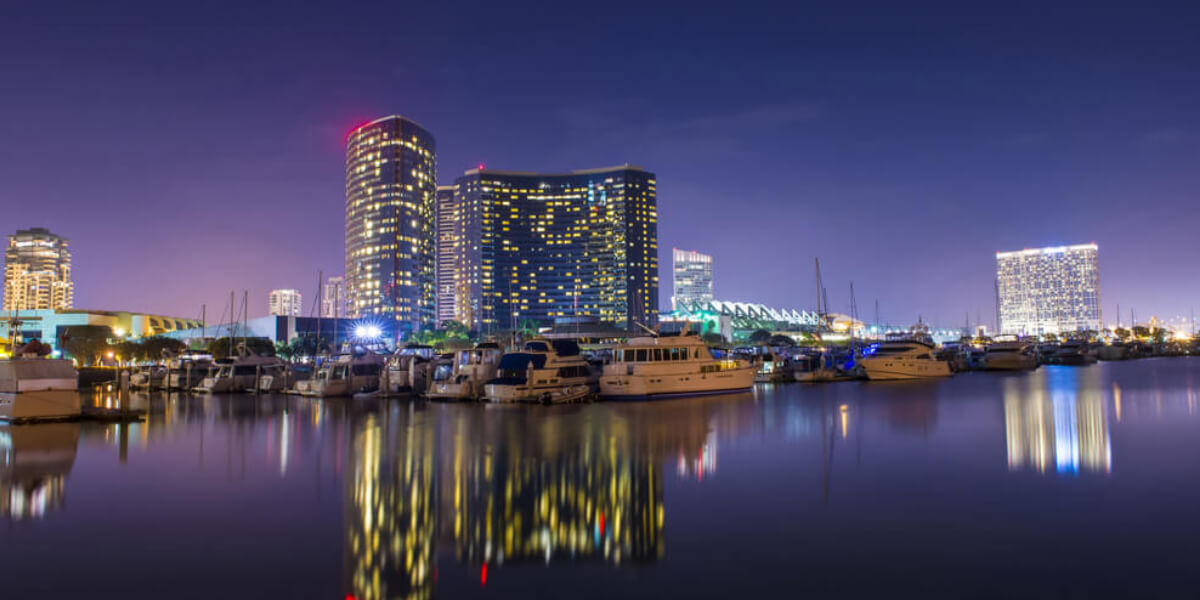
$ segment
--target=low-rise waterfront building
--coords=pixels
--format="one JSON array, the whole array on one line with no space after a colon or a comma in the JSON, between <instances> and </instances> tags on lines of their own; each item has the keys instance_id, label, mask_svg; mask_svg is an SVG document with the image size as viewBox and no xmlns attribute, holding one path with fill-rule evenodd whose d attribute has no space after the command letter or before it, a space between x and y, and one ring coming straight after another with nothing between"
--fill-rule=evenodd
<instances>
[{"instance_id":1,"label":"low-rise waterfront building","mask_svg":"<svg viewBox=\"0 0 1200 600\"><path fill-rule=\"evenodd\" d=\"M17 321L12 337L18 341L39 340L58 350L64 333L72 327L91 326L107 327L111 332L113 338L138 338L169 334L200 326L200 319L165 316L126 311L109 311L74 309L61 310L44 310L22 311L4 317ZM9 327L2 327L0 335L7 334Z\"/></svg>"}]
</instances>

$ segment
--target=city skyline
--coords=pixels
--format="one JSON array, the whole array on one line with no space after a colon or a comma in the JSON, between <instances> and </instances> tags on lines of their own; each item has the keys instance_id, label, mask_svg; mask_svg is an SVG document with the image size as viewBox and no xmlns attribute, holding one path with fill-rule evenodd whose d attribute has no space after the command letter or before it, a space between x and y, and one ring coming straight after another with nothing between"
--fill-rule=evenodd
<instances>
[{"instance_id":1,"label":"city skyline","mask_svg":"<svg viewBox=\"0 0 1200 600\"><path fill-rule=\"evenodd\" d=\"M802 265L820 255L833 311L846 312L851 279L861 307L879 301L882 321L957 324L965 313L989 322L994 311L991 265L995 251L1093 240L1105 247L1105 315L1119 305L1166 318L1188 314L1200 285L1186 276L1189 256L1157 252L1141 233L1185 240L1194 230L1197 144L1197 54L1189 28L1195 5L1129 12L1097 8L1084 20L1065 8L1014 9L976 22L949 5L938 20L882 4L866 15L838 7L749 9L725 23L717 46L704 20L688 21L659 43L651 32L676 16L657 8L632 24L599 15L625 54L603 48L562 57L545 49L569 45L567 34L547 25L573 11L536 16L529 24L493 7L474 10L419 8L421 20L457 22L464 42L432 56L437 41L421 34L398 43L420 60L398 61L386 42L348 33L348 17L305 10L284 15L252 7L236 9L239 22L268 28L228 26L229 16L134 4L141 28L125 38L108 34L124 18L87 8L63 16L32 7L0 25L8 58L13 92L0 101L7 114L28 117L8 122L0 200L11 206L9 229L41 225L71 238L75 256L76 305L198 316L202 302L213 312L229 289L250 289L252 296L313 280L317 271L342 272L343 233L345 136L356 124L394 112L420 122L439 137L439 172L454 174L476 165L555 172L590 164L645 164L660 176L660 265L671 246L703 248L724 265L715 297L811 310L811 277L782 275L765 258L784 251ZM78 177L58 178L55 156L65 135L75 150L98 158L76 165ZM502 89L516 68L542 76L547 94L533 95ZM187 273L160 290L110 284L145 274ZM595 75L589 98L567 93L578 71ZM503 30L537 32L490 52ZM168 27L182 16L199 27L182 33ZM133 212L151 220L126 236ZM927 42L921 51L906 45L916 32Z\"/></svg>"}]
</instances>

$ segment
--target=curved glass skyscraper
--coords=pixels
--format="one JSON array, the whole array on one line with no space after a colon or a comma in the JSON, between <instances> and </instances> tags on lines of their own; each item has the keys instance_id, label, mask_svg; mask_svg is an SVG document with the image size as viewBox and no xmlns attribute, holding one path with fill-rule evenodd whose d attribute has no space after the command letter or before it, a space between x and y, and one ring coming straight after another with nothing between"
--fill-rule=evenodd
<instances>
[{"instance_id":1,"label":"curved glass skyscraper","mask_svg":"<svg viewBox=\"0 0 1200 600\"><path fill-rule=\"evenodd\" d=\"M415 122L399 116L388 116L363 125L350 132L346 142L346 258L345 274L348 309L352 317L379 316L395 320L404 333L435 324L435 253L434 242L436 182L436 149L434 137Z\"/></svg>"}]
</instances>

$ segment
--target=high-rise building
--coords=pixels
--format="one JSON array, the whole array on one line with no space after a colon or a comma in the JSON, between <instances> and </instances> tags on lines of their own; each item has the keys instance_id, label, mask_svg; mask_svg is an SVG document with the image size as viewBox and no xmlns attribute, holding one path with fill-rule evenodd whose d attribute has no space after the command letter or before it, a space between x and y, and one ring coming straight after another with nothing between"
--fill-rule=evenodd
<instances>
[{"instance_id":1,"label":"high-rise building","mask_svg":"<svg viewBox=\"0 0 1200 600\"><path fill-rule=\"evenodd\" d=\"M320 316L323 318L341 318L347 316L346 295L344 280L343 276L331 276L326 279L322 292L320 308Z\"/></svg>"},{"instance_id":2,"label":"high-rise building","mask_svg":"<svg viewBox=\"0 0 1200 600\"><path fill-rule=\"evenodd\" d=\"M458 216L454 200L455 185L446 185L437 187L436 233L437 241L436 253L437 319L438 325L456 319L455 302L455 289L457 244L461 242L455 227Z\"/></svg>"},{"instance_id":3,"label":"high-rise building","mask_svg":"<svg viewBox=\"0 0 1200 600\"><path fill-rule=\"evenodd\" d=\"M997 297L1001 333L1036 335L1051 333L1056 334L1087 330L1099 330L1101 326L1098 269L1098 248L1094 243L1070 246L1052 247L997 253Z\"/></svg>"},{"instance_id":4,"label":"high-rise building","mask_svg":"<svg viewBox=\"0 0 1200 600\"><path fill-rule=\"evenodd\" d=\"M436 150L433 136L411 120L397 116L389 116L370 122L351 131L347 138L346 175L346 288L350 317L377 316L395 320L402 332L407 333L432 325L435 319L435 242Z\"/></svg>"},{"instance_id":5,"label":"high-rise building","mask_svg":"<svg viewBox=\"0 0 1200 600\"><path fill-rule=\"evenodd\" d=\"M545 326L560 318L592 318L632 330L640 323L653 327L658 318L658 288L656 176L638 167L622 166L554 174L472 169L456 180L454 196L455 219L445 225L452 229L455 319L482 332L510 329L530 320Z\"/></svg>"},{"instance_id":6,"label":"high-rise building","mask_svg":"<svg viewBox=\"0 0 1200 600\"><path fill-rule=\"evenodd\" d=\"M269 314L275 316L301 316L302 297L300 292L295 289L278 289L269 291Z\"/></svg>"},{"instance_id":7,"label":"high-rise building","mask_svg":"<svg viewBox=\"0 0 1200 600\"><path fill-rule=\"evenodd\" d=\"M73 285L71 275L71 255L68 249L68 240L52 233L44 228L33 228L19 231L10 236L5 256L3 310L10 311L52 309L70 309L73 303Z\"/></svg>"},{"instance_id":8,"label":"high-rise building","mask_svg":"<svg viewBox=\"0 0 1200 600\"><path fill-rule=\"evenodd\" d=\"M673 248L673 294L671 299L673 311L678 301L685 301L690 303L701 302L711 302L713 298L713 267L711 255Z\"/></svg>"}]
</instances>

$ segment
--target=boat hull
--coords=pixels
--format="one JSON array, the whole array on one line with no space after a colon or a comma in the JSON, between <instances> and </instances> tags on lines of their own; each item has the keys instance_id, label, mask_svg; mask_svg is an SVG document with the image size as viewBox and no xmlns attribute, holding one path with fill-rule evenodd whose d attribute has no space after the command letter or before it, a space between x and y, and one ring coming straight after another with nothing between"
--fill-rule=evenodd
<instances>
[{"instance_id":1,"label":"boat hull","mask_svg":"<svg viewBox=\"0 0 1200 600\"><path fill-rule=\"evenodd\" d=\"M1036 358L1032 356L1009 357L1005 356L994 356L985 358L984 367L985 370L996 371L1028 371L1037 369L1039 364Z\"/></svg>"},{"instance_id":2,"label":"boat hull","mask_svg":"<svg viewBox=\"0 0 1200 600\"><path fill-rule=\"evenodd\" d=\"M708 373L695 373L660 375L625 375L605 376L600 379L600 397L608 399L644 399L734 393L750 390L755 382L755 369L750 368Z\"/></svg>"},{"instance_id":3,"label":"boat hull","mask_svg":"<svg viewBox=\"0 0 1200 600\"><path fill-rule=\"evenodd\" d=\"M875 381L896 380L912 380L942 378L951 376L952 372L948 364L944 362L935 360L903 359L864 359L861 363L866 375L867 379Z\"/></svg>"},{"instance_id":4,"label":"boat hull","mask_svg":"<svg viewBox=\"0 0 1200 600\"><path fill-rule=\"evenodd\" d=\"M595 393L596 386L587 382L582 381L575 383L540 386L532 386L525 384L485 384L485 400L494 403L532 403L553 404L580 401Z\"/></svg>"}]
</instances>

